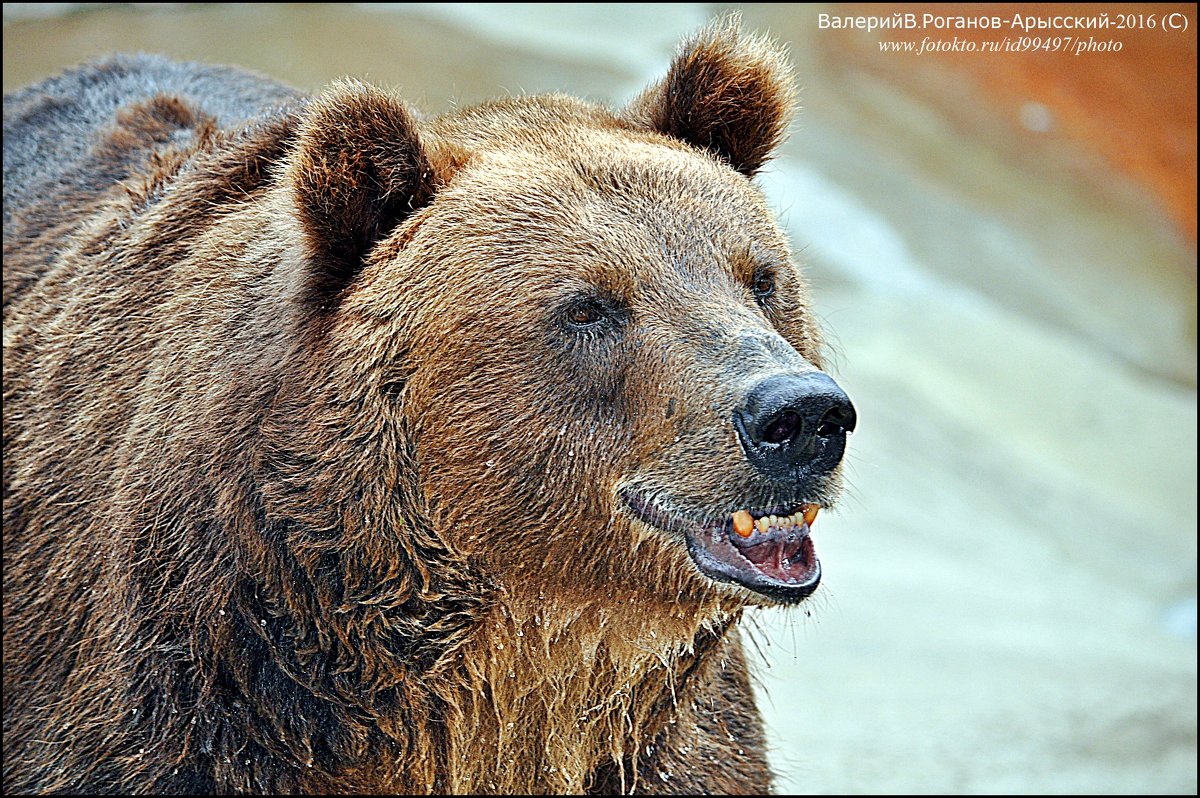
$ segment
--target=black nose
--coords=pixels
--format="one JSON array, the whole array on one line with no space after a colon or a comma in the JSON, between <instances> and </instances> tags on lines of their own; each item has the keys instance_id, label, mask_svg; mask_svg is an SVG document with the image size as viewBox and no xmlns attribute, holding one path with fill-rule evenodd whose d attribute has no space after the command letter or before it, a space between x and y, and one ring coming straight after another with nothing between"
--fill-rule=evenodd
<instances>
[{"instance_id":1,"label":"black nose","mask_svg":"<svg viewBox=\"0 0 1200 798\"><path fill-rule=\"evenodd\" d=\"M856 427L856 412L847 395L828 375L820 372L776 375L763 380L750 390L741 406L734 413L734 424L749 461L765 476L776 481L787 481L832 470L844 454L846 434Z\"/></svg>"}]
</instances>

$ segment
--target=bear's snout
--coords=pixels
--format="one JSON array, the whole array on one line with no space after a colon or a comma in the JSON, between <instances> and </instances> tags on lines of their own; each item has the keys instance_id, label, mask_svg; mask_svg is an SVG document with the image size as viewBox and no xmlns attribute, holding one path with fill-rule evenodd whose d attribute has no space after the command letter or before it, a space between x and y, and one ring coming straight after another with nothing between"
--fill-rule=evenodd
<instances>
[{"instance_id":1,"label":"bear's snout","mask_svg":"<svg viewBox=\"0 0 1200 798\"><path fill-rule=\"evenodd\" d=\"M821 372L776 374L761 380L749 390L738 408L733 413L733 423L748 460L764 477L777 482L793 482L803 477L819 475L835 469L844 452L847 434L855 429L856 412L849 398L833 379Z\"/></svg>"}]
</instances>

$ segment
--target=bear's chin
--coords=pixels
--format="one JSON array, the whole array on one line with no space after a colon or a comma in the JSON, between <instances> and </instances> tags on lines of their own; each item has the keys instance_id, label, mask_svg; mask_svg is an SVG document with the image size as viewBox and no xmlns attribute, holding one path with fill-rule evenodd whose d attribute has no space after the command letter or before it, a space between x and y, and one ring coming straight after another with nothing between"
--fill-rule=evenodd
<instances>
[{"instance_id":1,"label":"bear's chin","mask_svg":"<svg viewBox=\"0 0 1200 798\"><path fill-rule=\"evenodd\" d=\"M803 502L787 507L775 507L762 510L743 510L706 520L668 509L632 489L621 490L622 504L635 520L678 543L681 537L693 564L705 578L739 587L777 603L794 604L804 600L818 588L821 577L821 566L811 538L811 524L817 513L818 505Z\"/></svg>"}]
</instances>

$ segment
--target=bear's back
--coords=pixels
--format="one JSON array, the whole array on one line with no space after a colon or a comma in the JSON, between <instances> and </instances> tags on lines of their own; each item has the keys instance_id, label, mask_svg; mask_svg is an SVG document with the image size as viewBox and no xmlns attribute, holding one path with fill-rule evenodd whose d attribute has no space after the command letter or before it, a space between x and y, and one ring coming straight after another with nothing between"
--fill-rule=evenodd
<instances>
[{"instance_id":1,"label":"bear's back","mask_svg":"<svg viewBox=\"0 0 1200 798\"><path fill-rule=\"evenodd\" d=\"M208 124L220 129L233 129L298 99L299 93L283 84L241 69L170 61L158 56L141 54L116 56L90 63L4 97L3 215L6 250L15 249L21 241L36 237L53 224L71 223L86 215L93 201L119 184L151 168L153 151L193 145L199 125ZM5 307L19 294L18 275L5 271ZM140 109L157 124L157 130L132 116ZM22 283L35 276L25 274Z\"/></svg>"}]
</instances>

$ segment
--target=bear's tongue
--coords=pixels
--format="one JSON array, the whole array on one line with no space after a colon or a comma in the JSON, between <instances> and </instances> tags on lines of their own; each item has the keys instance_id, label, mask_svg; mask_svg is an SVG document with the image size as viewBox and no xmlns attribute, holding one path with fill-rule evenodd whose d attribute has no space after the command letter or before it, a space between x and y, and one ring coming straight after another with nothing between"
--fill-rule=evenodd
<instances>
[{"instance_id":1,"label":"bear's tongue","mask_svg":"<svg viewBox=\"0 0 1200 798\"><path fill-rule=\"evenodd\" d=\"M740 550L741 554L761 572L768 576L785 582L801 580L811 568L814 550L810 537L805 537L795 541L768 541Z\"/></svg>"},{"instance_id":2,"label":"bear's tongue","mask_svg":"<svg viewBox=\"0 0 1200 798\"><path fill-rule=\"evenodd\" d=\"M762 516L756 519L747 511L739 511L733 515L731 542L737 552L764 575L782 582L802 582L811 575L816 563L815 552L809 534L809 529L819 510L818 505L810 504L790 516Z\"/></svg>"}]
</instances>

